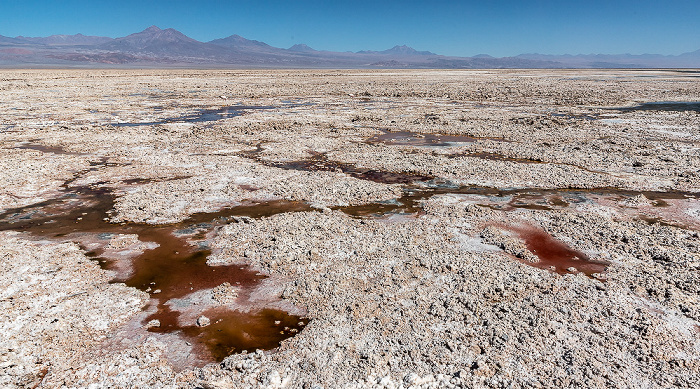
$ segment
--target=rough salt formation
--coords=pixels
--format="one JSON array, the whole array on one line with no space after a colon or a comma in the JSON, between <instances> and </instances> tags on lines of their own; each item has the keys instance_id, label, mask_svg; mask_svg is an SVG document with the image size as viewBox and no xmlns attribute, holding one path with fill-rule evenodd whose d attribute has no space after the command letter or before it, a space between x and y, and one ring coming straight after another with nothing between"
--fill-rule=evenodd
<instances>
[{"instance_id":1,"label":"rough salt formation","mask_svg":"<svg viewBox=\"0 0 700 389\"><path fill-rule=\"evenodd\" d=\"M190 214L269 200L303 201L313 209L261 218L235 217L206 236L210 265L246 264L273 277L251 299L284 298L279 305L305 312L310 324L275 350L240 353L200 368L176 366L165 338L145 330L160 328L160 321L142 321L146 294L109 280L111 274L87 259L77 244L56 242L57 237L0 232L0 387L20 387L287 388L584 387L700 387L700 168L700 115L694 111L615 111L648 101L695 101L700 93L694 72L574 70L404 71L7 70L0 72L0 212L59 196L63 185L109 187L117 194L111 221L161 224L185 220ZM553 193L560 201L530 199L532 206L498 208L513 198L444 193L420 200L421 214L355 218L343 212L345 206L371 206L401 197L406 186L382 179L387 172L427 176L441 189L467 185L501 188L619 188L650 191L687 191L697 195L658 200L650 194ZM519 236L502 226L533 226L592 259L610 263L603 275L591 278L577 272L561 275L531 265L540 259ZM101 243L107 255L123 261L154 244L132 234L102 240L77 236L86 249ZM409 131L416 140L430 133L469 136L474 141L439 145L392 144L369 140L388 131ZM224 283L182 299L234 306L244 292L233 283ZM196 121L198 113L237 104L254 108L220 120ZM196 328L214 328L214 320L198 312L183 319ZM186 337L176 344L179 355L191 353ZM325 165L299 164L322 155Z\"/></svg>"},{"instance_id":2,"label":"rough salt formation","mask_svg":"<svg viewBox=\"0 0 700 389\"><path fill-rule=\"evenodd\" d=\"M63 183L77 172L85 168L88 164L87 158L68 155L59 155L32 150L14 150L0 149L0 182L4 183L0 191L0 209L6 209L19 207L38 202L54 197Z\"/></svg>"},{"instance_id":3,"label":"rough salt formation","mask_svg":"<svg viewBox=\"0 0 700 389\"><path fill-rule=\"evenodd\" d=\"M45 242L28 242L23 236L8 232L0 233L2 244L0 248L0 308L0 385L4 387L37 387L49 373L64 371L73 367L73 361L79 360L117 327L142 308L147 298L143 292L117 284L108 284L109 277L97 264L86 258L79 248L72 244L57 244Z\"/></svg>"}]
</instances>

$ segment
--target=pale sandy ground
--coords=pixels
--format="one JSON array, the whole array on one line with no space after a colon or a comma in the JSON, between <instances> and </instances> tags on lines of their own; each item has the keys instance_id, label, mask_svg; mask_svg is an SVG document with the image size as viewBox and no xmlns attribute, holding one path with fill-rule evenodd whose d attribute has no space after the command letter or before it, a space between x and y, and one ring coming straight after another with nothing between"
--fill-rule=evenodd
<instances>
[{"instance_id":1,"label":"pale sandy ground","mask_svg":"<svg viewBox=\"0 0 700 389\"><path fill-rule=\"evenodd\" d=\"M192 388L289 387L296 388L373 387L700 387L700 200L668 199L670 207L656 207L644 198L606 197L551 209L491 209L483 196L444 193L424 200L421 215L353 218L336 207L376 203L401 197L402 185L373 182L337 170L309 171L283 169L279 164L325 153L327 159L369 169L433 176L448 184L506 188L617 188L633 190L700 192L700 115L696 112L648 111L620 112L609 108L656 101L700 101L700 72L646 71L217 71L3 70L0 74L0 211L36 203L58 196L62 184L112 186L119 191L112 220L161 223L181 221L191 214L249 202L279 199L305 201L316 210L228 224L210 238L213 264L246 263L280 281L271 290L312 319L307 327L276 350L236 355L202 368L174 368L168 357L171 346L154 336L100 353L106 341L129 328L148 300L148 294L115 282L74 243L43 239L23 233L0 231L0 387L95 388L109 387ZM605 274L591 278L577 272L561 275L521 263L514 258L533 256L506 226L534 225L594 259L611 262ZM440 147L365 143L383 130L466 135L479 140ZM157 122L236 104L269 107L211 122ZM648 224L638 216L661 217L665 224ZM159 179L134 185L122 183L135 178ZM480 158L483 153L499 154L499 160ZM118 123L145 123L137 126L114 126Z\"/></svg>"}]
</instances>

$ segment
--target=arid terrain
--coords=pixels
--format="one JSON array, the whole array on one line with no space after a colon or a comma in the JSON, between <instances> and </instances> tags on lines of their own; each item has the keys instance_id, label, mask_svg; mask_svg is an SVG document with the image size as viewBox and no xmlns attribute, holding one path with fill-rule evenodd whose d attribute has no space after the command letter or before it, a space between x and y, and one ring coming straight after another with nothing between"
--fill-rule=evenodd
<instances>
[{"instance_id":1,"label":"arid terrain","mask_svg":"<svg viewBox=\"0 0 700 389\"><path fill-rule=\"evenodd\" d=\"M632 388L700 387L700 71L686 70L385 70L206 71L202 70L0 70L0 388L276 388L599 387Z\"/></svg>"}]
</instances>

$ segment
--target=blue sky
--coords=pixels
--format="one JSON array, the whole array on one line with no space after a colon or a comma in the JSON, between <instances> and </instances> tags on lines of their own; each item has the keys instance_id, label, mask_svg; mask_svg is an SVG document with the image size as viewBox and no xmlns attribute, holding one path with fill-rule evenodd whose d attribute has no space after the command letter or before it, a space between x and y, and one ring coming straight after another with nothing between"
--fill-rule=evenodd
<instances>
[{"instance_id":1,"label":"blue sky","mask_svg":"<svg viewBox=\"0 0 700 389\"><path fill-rule=\"evenodd\" d=\"M700 49L700 0L634 1L578 1L574 0L544 1L483 0L479 1L363 1L298 1L145 0L107 1L91 0L0 0L0 36L41 36L78 33L116 37L127 35L154 25L164 28L172 27L197 40L206 41L234 34L262 41L277 47L288 47L296 43L305 43L317 49L340 51L383 50L398 44L406 44L420 50L429 50L439 54L467 56L483 53L499 56L538 52L550 54L607 53L645 53L678 54Z\"/></svg>"}]
</instances>

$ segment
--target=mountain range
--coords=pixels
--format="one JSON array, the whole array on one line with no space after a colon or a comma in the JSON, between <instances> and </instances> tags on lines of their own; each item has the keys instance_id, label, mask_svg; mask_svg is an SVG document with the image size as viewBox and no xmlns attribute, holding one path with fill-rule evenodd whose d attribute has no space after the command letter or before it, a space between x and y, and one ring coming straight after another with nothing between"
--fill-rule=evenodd
<instances>
[{"instance_id":1,"label":"mountain range","mask_svg":"<svg viewBox=\"0 0 700 389\"><path fill-rule=\"evenodd\" d=\"M402 44L383 51L336 52L316 50L304 44L296 44L286 49L274 47L262 42L235 35L206 42L197 41L172 28L164 29L152 26L142 31L120 38L78 35L54 35L47 37L7 37L0 35L0 66L5 67L241 67L264 68L478 68L700 68L700 50L675 56L654 54L632 55L628 54L612 55L597 54L573 55L522 54L517 56L496 58L485 54L469 57L442 56L429 51L418 51Z\"/></svg>"}]
</instances>

